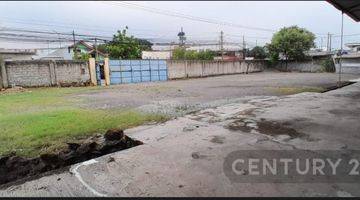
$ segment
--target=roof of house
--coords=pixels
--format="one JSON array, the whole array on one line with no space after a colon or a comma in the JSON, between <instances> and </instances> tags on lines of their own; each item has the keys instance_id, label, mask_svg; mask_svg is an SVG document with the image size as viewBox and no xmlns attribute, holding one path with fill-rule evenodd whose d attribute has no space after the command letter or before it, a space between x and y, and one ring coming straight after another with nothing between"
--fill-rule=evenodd
<instances>
[{"instance_id":1,"label":"roof of house","mask_svg":"<svg viewBox=\"0 0 360 200\"><path fill-rule=\"evenodd\" d=\"M358 23L360 20L360 1L358 0L327 0L327 2L328 2L341 11L345 13Z\"/></svg>"},{"instance_id":2,"label":"roof of house","mask_svg":"<svg viewBox=\"0 0 360 200\"><path fill-rule=\"evenodd\" d=\"M8 49L0 48L0 54L19 54L30 55L34 55L36 54L36 50L32 49Z\"/></svg>"},{"instance_id":3,"label":"roof of house","mask_svg":"<svg viewBox=\"0 0 360 200\"><path fill-rule=\"evenodd\" d=\"M346 43L345 46L350 47L350 48L360 46L360 43L354 42L356 43Z\"/></svg>"},{"instance_id":4,"label":"roof of house","mask_svg":"<svg viewBox=\"0 0 360 200\"><path fill-rule=\"evenodd\" d=\"M71 60L72 58L71 52L70 54L67 48L61 48L63 49L58 49L49 54L45 56L40 57L39 59L58 59Z\"/></svg>"},{"instance_id":5,"label":"roof of house","mask_svg":"<svg viewBox=\"0 0 360 200\"><path fill-rule=\"evenodd\" d=\"M80 44L84 45L89 51L89 53L91 53L95 52L95 48L94 48L93 44L89 43L90 42L86 42L82 40L80 41L79 41L76 43L68 47L69 48L73 48L75 44L75 46L76 46ZM106 55L107 57L107 54L99 50L97 50L98 54L105 57Z\"/></svg>"},{"instance_id":6,"label":"roof of house","mask_svg":"<svg viewBox=\"0 0 360 200\"><path fill-rule=\"evenodd\" d=\"M107 54L102 52L98 50L97 49L97 53L102 56L105 57L107 56ZM95 52L95 49L93 49L89 51L90 54Z\"/></svg>"},{"instance_id":7,"label":"roof of house","mask_svg":"<svg viewBox=\"0 0 360 200\"><path fill-rule=\"evenodd\" d=\"M313 57L317 57L330 56L335 54L335 52L331 51L308 51L304 53L307 54L309 56Z\"/></svg>"},{"instance_id":8,"label":"roof of house","mask_svg":"<svg viewBox=\"0 0 360 200\"><path fill-rule=\"evenodd\" d=\"M89 49L93 50L92 49L94 48L92 44L88 42L86 42L82 40L78 41L78 42L74 44L69 46L69 48L73 48L73 47L78 45L81 44L88 48Z\"/></svg>"}]
</instances>

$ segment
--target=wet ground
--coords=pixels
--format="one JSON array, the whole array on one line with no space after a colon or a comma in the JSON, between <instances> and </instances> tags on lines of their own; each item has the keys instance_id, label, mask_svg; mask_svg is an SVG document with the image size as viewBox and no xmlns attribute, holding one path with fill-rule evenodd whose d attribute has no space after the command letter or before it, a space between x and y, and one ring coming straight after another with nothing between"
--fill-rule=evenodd
<instances>
[{"instance_id":1,"label":"wet ground","mask_svg":"<svg viewBox=\"0 0 360 200\"><path fill-rule=\"evenodd\" d=\"M175 116L180 116L186 113L207 107L216 106L237 102L238 98L260 96L282 96L287 94L281 92L281 88L296 89L307 87L324 88L335 86L337 82L338 78L337 74L331 73L296 73L260 72L262 73L241 74L202 78L183 80L175 80L171 81L120 85L112 86L110 89L97 91L85 94L74 96L74 98L84 98L88 101L80 106L84 107L107 108L137 108L142 111L151 112L158 112ZM358 78L358 76L349 74L342 77L344 81L351 79Z\"/></svg>"},{"instance_id":2,"label":"wet ground","mask_svg":"<svg viewBox=\"0 0 360 200\"><path fill-rule=\"evenodd\" d=\"M216 106L208 107L158 125L141 126L124 131L130 137L143 142L144 144L122 151L111 154L72 166L69 171L48 176L19 185L14 185L0 191L0 196L157 196L307 196L331 196L340 197L360 196L360 183L326 182L296 183L295 179L290 183L281 183L263 182L257 183L245 182L241 183L231 181L226 175L227 171L224 167L224 159L232 152L240 150L306 150L311 153L319 150L360 150L359 124L360 102L360 82L335 90L324 93L304 93L287 96L256 96L240 98L236 101ZM348 151L346 156L353 155Z\"/></svg>"}]
</instances>

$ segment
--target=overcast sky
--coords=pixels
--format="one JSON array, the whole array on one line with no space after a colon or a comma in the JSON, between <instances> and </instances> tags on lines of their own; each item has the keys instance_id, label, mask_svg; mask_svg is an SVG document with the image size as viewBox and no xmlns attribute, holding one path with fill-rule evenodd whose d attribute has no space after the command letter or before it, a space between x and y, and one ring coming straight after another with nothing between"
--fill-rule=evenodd
<instances>
[{"instance_id":1,"label":"overcast sky","mask_svg":"<svg viewBox=\"0 0 360 200\"><path fill-rule=\"evenodd\" d=\"M219 40L220 30L225 32L224 40L242 42L242 35L245 35L246 42L250 45L258 44L262 45L269 41L273 33L269 31L264 31L249 29L213 24L157 14L138 9L134 9L115 3L91 2L47 2L43 1L31 2L0 2L0 27L12 27L41 30L70 32L74 29L78 33L96 34L110 36L117 30L128 26L131 34L144 38L154 38L160 40L177 40L177 34L182 26L187 37L190 41L213 40ZM321 43L320 37L323 37L323 47L326 43L326 34L329 32L336 35L340 35L341 19L341 13L326 1L283 1L279 2L261 1L251 2L247 1L215 2L197 1L172 1L146 2L134 1L130 3L158 9L214 20L227 22L243 26L256 27L266 29L277 30L284 26L297 25L305 28L317 34L317 45ZM360 33L360 26L346 15L344 21L344 35ZM5 43L0 40L0 47L13 48L21 48L27 46L23 43ZM345 38L345 42L354 42L359 40L360 36L350 36ZM339 37L334 37L333 46L339 46Z\"/></svg>"}]
</instances>

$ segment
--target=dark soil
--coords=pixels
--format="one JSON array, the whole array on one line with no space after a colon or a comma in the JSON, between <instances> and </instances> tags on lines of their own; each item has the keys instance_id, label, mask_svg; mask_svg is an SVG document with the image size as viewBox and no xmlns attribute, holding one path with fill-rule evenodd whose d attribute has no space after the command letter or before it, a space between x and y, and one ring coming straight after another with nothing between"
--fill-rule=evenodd
<instances>
[{"instance_id":1,"label":"dark soil","mask_svg":"<svg viewBox=\"0 0 360 200\"><path fill-rule=\"evenodd\" d=\"M300 132L296 131L295 129L290 127L293 123L290 121L283 121L279 122L275 121L269 121L265 119L262 118L260 121L256 121L257 127L257 128L248 125L252 123L254 123L246 120L246 118L242 118L234 121L224 127L230 130L235 131L241 131L245 133L248 133L252 131L250 130L255 130L262 134L273 136L282 135L286 135L290 136L290 139L299 138L305 139L309 141L312 140L307 134ZM303 121L308 120L305 118L298 118L297 121Z\"/></svg>"},{"instance_id":2,"label":"dark soil","mask_svg":"<svg viewBox=\"0 0 360 200\"><path fill-rule=\"evenodd\" d=\"M301 133L292 128L286 126L287 123L286 122L282 123L280 123L272 121L261 120L260 122L257 122L258 128L257 130L261 133L273 136L280 135L286 135L290 136L290 138L304 137L307 135L303 133Z\"/></svg>"},{"instance_id":3,"label":"dark soil","mask_svg":"<svg viewBox=\"0 0 360 200\"><path fill-rule=\"evenodd\" d=\"M223 144L225 139L225 137L219 136L213 136L213 137L210 141L210 142L219 144Z\"/></svg>"},{"instance_id":4,"label":"dark soil","mask_svg":"<svg viewBox=\"0 0 360 200\"><path fill-rule=\"evenodd\" d=\"M239 130L243 132L249 133L252 129L252 128L247 125L251 122L247 122L246 119L242 118L244 119L239 119L232 122L226 126L224 127L226 128L233 131L237 131Z\"/></svg>"},{"instance_id":5,"label":"dark soil","mask_svg":"<svg viewBox=\"0 0 360 200\"><path fill-rule=\"evenodd\" d=\"M333 90L341 88L355 83L356 82L342 81L344 82L340 82L340 84L338 84L326 87L324 91L320 93L323 93Z\"/></svg>"},{"instance_id":6,"label":"dark soil","mask_svg":"<svg viewBox=\"0 0 360 200\"><path fill-rule=\"evenodd\" d=\"M14 154L2 157L0 157L0 185L1 185L22 179L30 178L50 171L58 170L67 166L95 158L107 154L126 149L143 144L141 141L134 140L124 134L122 130L113 129L106 132L105 136L99 135L87 139L80 143L68 143L68 148L55 154L43 154L34 158L26 158L18 156Z\"/></svg>"}]
</instances>

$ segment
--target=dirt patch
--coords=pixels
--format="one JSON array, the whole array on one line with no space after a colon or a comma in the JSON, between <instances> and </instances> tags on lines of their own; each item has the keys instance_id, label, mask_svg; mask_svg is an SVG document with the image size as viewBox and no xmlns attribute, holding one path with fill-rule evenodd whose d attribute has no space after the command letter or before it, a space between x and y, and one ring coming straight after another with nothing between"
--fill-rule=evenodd
<instances>
[{"instance_id":1,"label":"dirt patch","mask_svg":"<svg viewBox=\"0 0 360 200\"><path fill-rule=\"evenodd\" d=\"M257 122L257 127L258 125L257 131L263 134L274 136L281 135L286 135L290 136L291 139L301 137L306 137L307 135L303 133L299 132L294 129L287 126L288 124L289 126L289 122L285 122L281 123L273 121L267 121L264 119L263 119L259 122Z\"/></svg>"},{"instance_id":2,"label":"dirt patch","mask_svg":"<svg viewBox=\"0 0 360 200\"><path fill-rule=\"evenodd\" d=\"M78 87L91 86L91 82L89 81L85 81L87 82L61 82L57 84L61 87Z\"/></svg>"},{"instance_id":3,"label":"dirt patch","mask_svg":"<svg viewBox=\"0 0 360 200\"><path fill-rule=\"evenodd\" d=\"M219 144L223 144L225 139L225 137L219 136L214 136L210 141L210 142Z\"/></svg>"},{"instance_id":4,"label":"dirt patch","mask_svg":"<svg viewBox=\"0 0 360 200\"><path fill-rule=\"evenodd\" d=\"M255 117L254 111L258 109L259 108L249 108L251 109L247 109L242 111L236 114L239 115L243 115L248 116Z\"/></svg>"},{"instance_id":5,"label":"dirt patch","mask_svg":"<svg viewBox=\"0 0 360 200\"><path fill-rule=\"evenodd\" d=\"M249 133L252 129L253 128L248 125L252 122L246 121L246 119L239 119L237 120L236 120L232 122L225 126L225 128L226 128L233 131L237 131L239 130L243 132Z\"/></svg>"},{"instance_id":6,"label":"dirt patch","mask_svg":"<svg viewBox=\"0 0 360 200\"><path fill-rule=\"evenodd\" d=\"M15 86L15 87L5 89L3 88L0 90L0 94L17 93L24 92L28 92L30 91L22 87Z\"/></svg>"},{"instance_id":7,"label":"dirt patch","mask_svg":"<svg viewBox=\"0 0 360 200\"><path fill-rule=\"evenodd\" d=\"M260 119L260 121L255 120L247 118L242 118L234 121L223 127L233 131L241 131L246 133L250 133L253 129L254 130L262 134L273 136L287 135L288 136L292 139L296 138L300 138L304 139L308 141L312 141L314 140L309 137L309 135L296 131L295 129L290 127L293 123L293 121L283 121L279 122L275 121L269 121L263 118ZM294 119L294 121L301 122L307 121L309 119L305 118L296 118L298 119Z\"/></svg>"},{"instance_id":8,"label":"dirt patch","mask_svg":"<svg viewBox=\"0 0 360 200\"><path fill-rule=\"evenodd\" d=\"M142 142L133 139L123 134L122 130L114 129L107 131L105 135L98 135L87 139L79 143L68 143L68 148L55 154L43 154L34 158L24 158L13 154L0 158L0 185L12 182L21 179L31 178L32 177L47 172L60 169L73 164L81 162L114 152L126 149L143 144Z\"/></svg>"}]
</instances>

